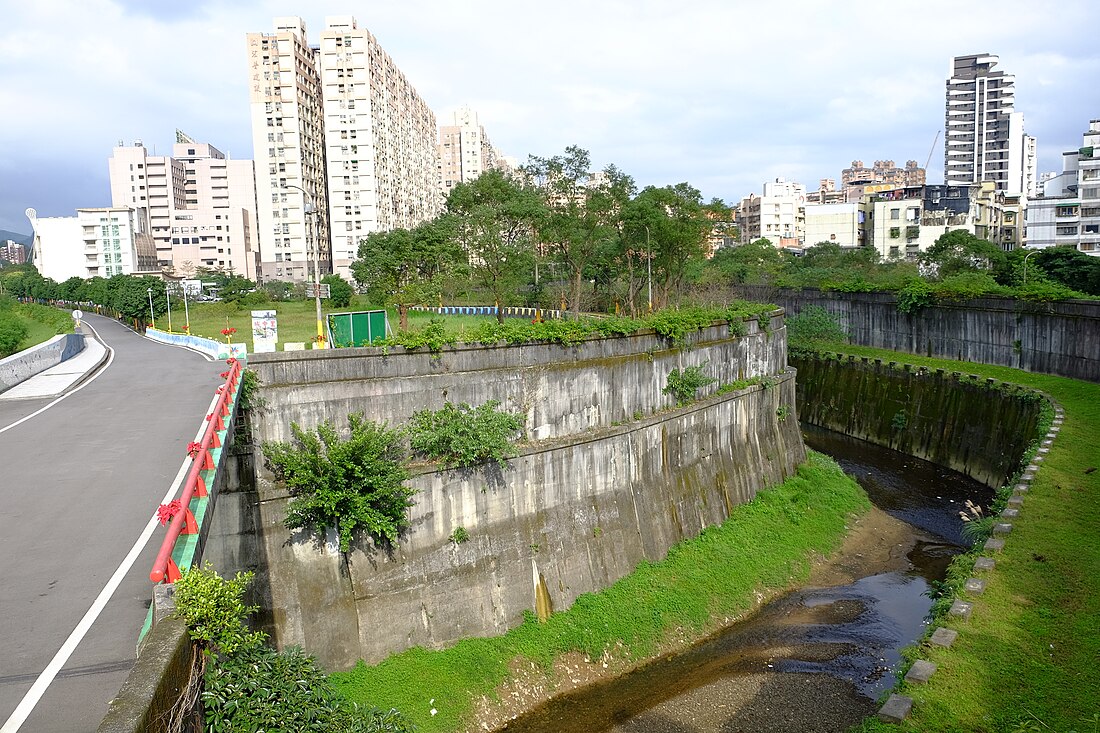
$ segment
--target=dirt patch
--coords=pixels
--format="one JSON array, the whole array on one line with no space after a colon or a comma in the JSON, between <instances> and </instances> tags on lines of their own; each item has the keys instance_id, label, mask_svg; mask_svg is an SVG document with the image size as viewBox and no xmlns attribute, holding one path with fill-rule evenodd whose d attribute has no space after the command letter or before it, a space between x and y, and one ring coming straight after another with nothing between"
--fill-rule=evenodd
<instances>
[{"instance_id":1,"label":"dirt patch","mask_svg":"<svg viewBox=\"0 0 1100 733\"><path fill-rule=\"evenodd\" d=\"M721 680L721 706L703 705L704 696L691 695L679 702L669 701L669 706L689 705L691 724L676 711L656 708L642 717L655 725L643 728L621 727L616 730L678 731L727 729L723 725L734 724L729 730L755 730L763 711L750 706L745 708L736 701L756 699L760 686L767 683L773 700L781 688L788 691L790 730L841 730L868 714L871 704L842 682L823 675L749 674ZM699 634L680 628L672 632L654 657L633 660L615 656L614 649L599 660L589 660L578 652L559 657L550 673L530 662L513 661L510 678L496 691L495 697L475 701L473 722L464 731L506 731L511 720L555 697L601 681L621 676L660 657L675 654L740 622L765 603L791 588L756 593L753 610L739 617L719 620ZM850 521L848 533L840 549L828 557L814 558L810 576L802 586L820 587L841 586L875 573L905 570L909 564L906 556L920 537L911 526L875 508ZM673 727L662 727L659 721L680 719ZM803 692L811 693L802 706ZM827 704L826 697L836 705Z\"/></svg>"}]
</instances>

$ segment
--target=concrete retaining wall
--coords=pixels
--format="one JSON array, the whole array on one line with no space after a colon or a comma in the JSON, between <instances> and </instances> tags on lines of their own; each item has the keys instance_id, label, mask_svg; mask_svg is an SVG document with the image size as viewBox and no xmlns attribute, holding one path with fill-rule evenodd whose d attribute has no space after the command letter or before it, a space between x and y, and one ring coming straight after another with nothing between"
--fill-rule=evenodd
<instances>
[{"instance_id":1,"label":"concrete retaining wall","mask_svg":"<svg viewBox=\"0 0 1100 733\"><path fill-rule=\"evenodd\" d=\"M173 333L147 327L145 331L146 336L158 342L182 346L207 355L215 359L240 358L246 356L247 350L245 344L227 344L211 339L185 334Z\"/></svg>"},{"instance_id":2,"label":"concrete retaining wall","mask_svg":"<svg viewBox=\"0 0 1100 733\"><path fill-rule=\"evenodd\" d=\"M57 365L74 356L84 349L84 336L80 334L66 334L56 336L48 341L0 360L0 393L43 371Z\"/></svg>"},{"instance_id":3,"label":"concrete retaining wall","mask_svg":"<svg viewBox=\"0 0 1100 733\"><path fill-rule=\"evenodd\" d=\"M1100 381L1100 301L1069 301L1050 303L1033 303L1006 298L989 297L960 301L942 301L909 314L898 312L894 293L843 293L741 286L737 290L745 297L781 305L793 315L808 305L817 305L836 315L849 332L851 343L937 357L1005 366L1093 381Z\"/></svg>"},{"instance_id":4,"label":"concrete retaining wall","mask_svg":"<svg viewBox=\"0 0 1100 733\"><path fill-rule=\"evenodd\" d=\"M781 310L775 312L764 331L756 320L745 321L746 336L730 338L727 325L711 327L688 337L686 348L678 349L653 332L608 339L594 338L570 347L549 343L519 346L458 345L434 355L421 350L367 348L255 354L249 357L249 367L256 371L262 385L265 408L257 417L255 438L260 441L290 441L292 420L309 429L325 420L361 411L374 421L402 424L417 410L441 408L446 401L479 405L492 398L501 401L502 409L525 414L528 437L535 440L556 438L632 419L635 413L646 415L673 405L673 399L662 393L670 370L707 363L706 373L721 383L781 373L786 365L786 333Z\"/></svg>"},{"instance_id":5,"label":"concrete retaining wall","mask_svg":"<svg viewBox=\"0 0 1100 733\"><path fill-rule=\"evenodd\" d=\"M301 533L293 535L282 526L288 497L261 467L254 487L222 495L207 552L226 571L256 568L262 617L279 646L301 645L330 669L348 668L361 658L373 661L414 645L438 647L468 636L497 635L521 622L525 611L535 609L535 588L541 582L557 610L568 607L580 594L605 588L644 560L660 560L672 545L726 519L731 508L792 474L805 455L794 407L794 375L785 368L785 332L778 312L764 331L749 321L747 336L730 336L725 325L692 336L688 350L676 350L655 334L589 341L576 346L458 347L434 356L420 353L383 355L378 349L252 356L249 363L260 375L266 407L253 415L256 442L287 439L291 420L310 427L326 417L340 423L348 412L363 411L370 419L401 423L415 410L441 406L444 400L481 404L493 398L526 412L529 431L544 439L502 467L472 471L424 471L411 480L417 492L408 530L396 548L380 549L361 539L346 557L337 552L334 536L320 543ZM769 377L768 382L710 398L676 411L661 391L672 368L707 362L707 372L724 383L755 376ZM470 540L456 545L449 539L458 526L469 532Z\"/></svg>"},{"instance_id":6,"label":"concrete retaining wall","mask_svg":"<svg viewBox=\"0 0 1100 733\"><path fill-rule=\"evenodd\" d=\"M1036 434L1042 398L1035 392L940 370L929 371L877 360L829 356L811 358L791 357L798 370L798 403L802 421L880 445L951 468L993 488L999 488L1019 467L1020 458Z\"/></svg>"}]
</instances>

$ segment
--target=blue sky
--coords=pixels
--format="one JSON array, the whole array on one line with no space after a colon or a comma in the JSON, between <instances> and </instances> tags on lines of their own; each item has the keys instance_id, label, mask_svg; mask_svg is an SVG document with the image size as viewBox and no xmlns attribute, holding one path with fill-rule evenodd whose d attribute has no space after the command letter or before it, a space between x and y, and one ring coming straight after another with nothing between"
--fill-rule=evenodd
<instances>
[{"instance_id":1,"label":"blue sky","mask_svg":"<svg viewBox=\"0 0 1100 733\"><path fill-rule=\"evenodd\" d=\"M418 0L364 4L319 0L168 3L160 0L0 0L0 228L30 233L24 209L34 206L40 216L71 216L77 207L110 205L107 161L116 142L140 139L159 153L169 153L176 127L238 158L252 158L245 65L245 33L271 30L274 16L301 15L314 42L328 15L353 15L372 32L441 119L464 103L477 110L490 138L504 153L525 160L529 154L554 155L572 143L588 149L599 167L613 162L643 186L688 182L710 196L734 202L779 175L814 187L820 177L835 177L855 159L924 162L944 119L944 85L951 56L975 53L997 53L1005 71L1016 75L1016 109L1024 113L1026 130L1038 138L1041 171L1061 170L1061 151L1077 148L1090 119L1100 118L1100 2L1066 0L1055 6L1009 0L981 3L793 0L777 3L706 0L526 2L522 0ZM929 182L942 182L942 135L929 164Z\"/></svg>"}]
</instances>

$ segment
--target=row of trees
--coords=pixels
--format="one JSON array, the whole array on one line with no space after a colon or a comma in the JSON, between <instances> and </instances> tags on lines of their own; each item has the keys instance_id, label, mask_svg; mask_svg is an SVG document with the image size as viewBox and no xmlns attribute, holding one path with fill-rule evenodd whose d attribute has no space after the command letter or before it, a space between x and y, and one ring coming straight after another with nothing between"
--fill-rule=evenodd
<instances>
[{"instance_id":1,"label":"row of trees","mask_svg":"<svg viewBox=\"0 0 1100 733\"><path fill-rule=\"evenodd\" d=\"M729 222L730 210L718 199L705 204L699 191L686 183L657 188L650 186L638 191L632 178L612 165L595 172L588 151L572 146L562 155L546 158L532 156L517 177L496 171L487 171L475 180L454 187L442 215L413 229L369 234L360 244L357 260L351 266L356 281L376 299L396 306L403 325L408 307L436 303L455 280L472 280L499 305L515 302L523 291L536 300L548 278L561 285L569 310L603 309L619 302L633 317L649 307L648 287L652 287L654 308L678 302L692 276L700 270L714 221Z\"/></svg>"}]
</instances>

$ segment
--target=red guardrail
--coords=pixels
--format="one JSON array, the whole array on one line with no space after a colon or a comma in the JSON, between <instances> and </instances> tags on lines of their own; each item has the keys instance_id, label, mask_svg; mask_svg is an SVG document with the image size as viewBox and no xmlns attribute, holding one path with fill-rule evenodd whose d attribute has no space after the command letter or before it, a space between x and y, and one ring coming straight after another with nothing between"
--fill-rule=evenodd
<instances>
[{"instance_id":1,"label":"red guardrail","mask_svg":"<svg viewBox=\"0 0 1100 733\"><path fill-rule=\"evenodd\" d=\"M233 395L243 368L238 360L231 358L227 360L230 369L224 374L227 382L217 388L217 398L214 409L206 418L208 424L201 440L188 446L191 465L178 500L180 509L174 513L168 524L168 529L149 576L153 583L165 581L173 583L180 578L181 574L171 555L180 534L194 534L198 532L196 521L189 507L193 496L207 497L207 489L200 471L215 468L210 450L221 446L218 431L225 429L225 418L230 415Z\"/></svg>"}]
</instances>

